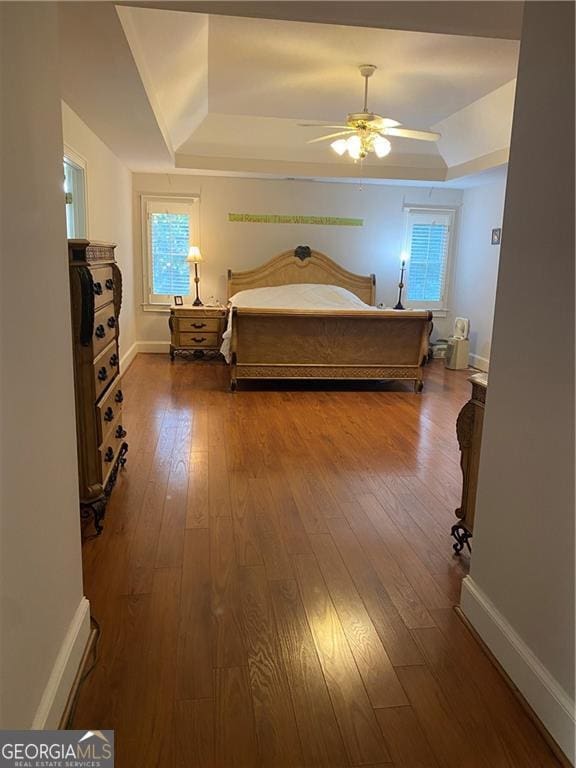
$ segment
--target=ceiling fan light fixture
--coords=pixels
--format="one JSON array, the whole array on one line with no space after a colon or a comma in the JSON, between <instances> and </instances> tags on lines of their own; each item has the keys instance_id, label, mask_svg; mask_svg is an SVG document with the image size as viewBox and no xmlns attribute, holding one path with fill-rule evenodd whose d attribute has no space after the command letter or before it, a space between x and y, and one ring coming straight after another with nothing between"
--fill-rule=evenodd
<instances>
[{"instance_id":1,"label":"ceiling fan light fixture","mask_svg":"<svg viewBox=\"0 0 576 768\"><path fill-rule=\"evenodd\" d=\"M338 155L342 156L346 152L347 148L347 141L344 139L340 139L331 143L331 147Z\"/></svg>"},{"instance_id":2,"label":"ceiling fan light fixture","mask_svg":"<svg viewBox=\"0 0 576 768\"><path fill-rule=\"evenodd\" d=\"M425 130L406 128L399 121L378 115L368 109L368 81L378 67L366 64L360 67L360 74L365 79L364 94L364 104L361 112L352 112L347 115L346 125L310 124L301 124L310 127L320 127L339 129L338 132L311 139L308 143L312 144L318 142L331 141L330 146L339 156L343 156L347 151L349 157L356 161L365 159L372 152L380 159L390 154L392 147L386 136L391 136L420 141L437 141L441 136L438 132Z\"/></svg>"},{"instance_id":3,"label":"ceiling fan light fixture","mask_svg":"<svg viewBox=\"0 0 576 768\"><path fill-rule=\"evenodd\" d=\"M385 138L381 136L376 136L373 141L373 149L378 158L382 158L386 156L390 153L391 149L391 143Z\"/></svg>"}]
</instances>

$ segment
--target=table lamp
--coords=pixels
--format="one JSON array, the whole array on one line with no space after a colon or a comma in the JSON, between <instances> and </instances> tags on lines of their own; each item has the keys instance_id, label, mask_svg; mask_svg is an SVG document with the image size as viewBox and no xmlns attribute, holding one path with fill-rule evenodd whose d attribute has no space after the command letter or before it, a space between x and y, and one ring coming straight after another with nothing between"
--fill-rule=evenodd
<instances>
[{"instance_id":1,"label":"table lamp","mask_svg":"<svg viewBox=\"0 0 576 768\"><path fill-rule=\"evenodd\" d=\"M190 246L187 261L189 264L194 263L194 277L196 297L193 303L193 306L203 306L203 304L199 297L199 291L198 287L199 283L198 268L198 263L202 261L202 256L198 246Z\"/></svg>"}]
</instances>

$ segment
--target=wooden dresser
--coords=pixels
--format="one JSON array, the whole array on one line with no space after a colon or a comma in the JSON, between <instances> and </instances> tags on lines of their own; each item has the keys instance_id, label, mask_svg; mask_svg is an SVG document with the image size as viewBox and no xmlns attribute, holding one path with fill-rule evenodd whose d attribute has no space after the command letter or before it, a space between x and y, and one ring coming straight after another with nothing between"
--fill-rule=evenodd
<instances>
[{"instance_id":1,"label":"wooden dresser","mask_svg":"<svg viewBox=\"0 0 576 768\"><path fill-rule=\"evenodd\" d=\"M169 324L171 333L170 356L173 361L175 353L189 353L196 357L203 357L207 352L218 354L222 341L222 336L225 330L227 311L225 307L208 307L178 306L172 305L170 313Z\"/></svg>"},{"instance_id":2,"label":"wooden dresser","mask_svg":"<svg viewBox=\"0 0 576 768\"><path fill-rule=\"evenodd\" d=\"M81 515L85 518L93 516L96 533L101 533L107 501L114 486L119 468L124 465L128 446L125 441L126 433L122 420L123 395L121 385L118 344L119 330L119 316L122 298L122 280L120 271L115 261L114 245L78 240L68 240L71 299L78 457Z\"/></svg>"},{"instance_id":3,"label":"wooden dresser","mask_svg":"<svg viewBox=\"0 0 576 768\"><path fill-rule=\"evenodd\" d=\"M475 513L484 414L488 377L486 373L473 374L469 379L472 385L472 392L470 400L464 405L459 414L456 426L457 436L461 454L461 465L463 477L461 504L455 512L459 522L452 526L451 533L455 540L453 547L456 554L460 553L465 545L470 550L469 540L473 533Z\"/></svg>"}]
</instances>

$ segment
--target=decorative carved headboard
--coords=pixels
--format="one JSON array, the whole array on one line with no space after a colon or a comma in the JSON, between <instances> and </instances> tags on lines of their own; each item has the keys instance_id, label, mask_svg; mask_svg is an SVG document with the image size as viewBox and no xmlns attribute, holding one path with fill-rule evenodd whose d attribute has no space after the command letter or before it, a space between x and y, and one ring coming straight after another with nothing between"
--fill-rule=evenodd
<instances>
[{"instance_id":1,"label":"decorative carved headboard","mask_svg":"<svg viewBox=\"0 0 576 768\"><path fill-rule=\"evenodd\" d=\"M263 287L268 287L292 284L322 284L335 285L348 289L366 303L373 306L375 297L375 278L373 274L366 276L356 274L345 270L324 254L313 250L308 246L298 246L295 250L287 251L280 254L256 269L239 272L228 271L228 298L239 291Z\"/></svg>"}]
</instances>

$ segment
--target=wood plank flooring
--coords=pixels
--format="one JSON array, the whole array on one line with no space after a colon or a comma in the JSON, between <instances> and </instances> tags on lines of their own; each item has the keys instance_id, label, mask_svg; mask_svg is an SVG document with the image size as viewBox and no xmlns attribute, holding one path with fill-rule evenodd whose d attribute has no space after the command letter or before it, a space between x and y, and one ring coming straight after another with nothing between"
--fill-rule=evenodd
<instances>
[{"instance_id":1,"label":"wood plank flooring","mask_svg":"<svg viewBox=\"0 0 576 768\"><path fill-rule=\"evenodd\" d=\"M109 504L103 536L83 543L85 590L102 631L97 665L80 692L73 728L115 728L118 768L357 768L361 766L407 768L542 768L559 764L503 680L453 611L468 561L453 557L449 532L462 488L454 420L469 394L466 372L449 372L435 361L426 371L426 388L420 397L403 384L351 391L339 385L317 390L287 385L229 394L225 365L169 359L166 355L139 355L124 378L125 419L130 447L127 464Z\"/></svg>"}]
</instances>

